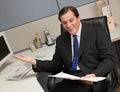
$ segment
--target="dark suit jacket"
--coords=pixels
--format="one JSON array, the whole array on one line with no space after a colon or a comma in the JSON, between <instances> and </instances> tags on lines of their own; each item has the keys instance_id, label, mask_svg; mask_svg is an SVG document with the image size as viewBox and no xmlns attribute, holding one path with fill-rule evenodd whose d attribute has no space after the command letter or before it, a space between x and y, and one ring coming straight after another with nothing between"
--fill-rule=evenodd
<instances>
[{"instance_id":1,"label":"dark suit jacket","mask_svg":"<svg viewBox=\"0 0 120 92\"><path fill-rule=\"evenodd\" d=\"M81 70L84 74L93 73L97 75L95 76L104 76L112 70L113 66L114 57L112 49L111 40L110 42L109 34L103 29L97 26L90 25L86 24L82 24L81 37L80 42L79 55L79 59L78 64ZM70 34L67 32L65 32L56 39L56 45L55 54L54 54L52 62L49 62L49 60L45 60L44 62L40 62L40 60L37 60L37 68L32 70L37 72L41 71L50 72L55 72L60 70L62 66L64 66L67 73L67 70L69 74L70 65L71 67L72 57L71 41ZM101 87L99 83L95 83L99 85L98 87L95 85L93 85L95 89L94 89L95 91L93 92L99 92L100 87Z\"/></svg>"}]
</instances>

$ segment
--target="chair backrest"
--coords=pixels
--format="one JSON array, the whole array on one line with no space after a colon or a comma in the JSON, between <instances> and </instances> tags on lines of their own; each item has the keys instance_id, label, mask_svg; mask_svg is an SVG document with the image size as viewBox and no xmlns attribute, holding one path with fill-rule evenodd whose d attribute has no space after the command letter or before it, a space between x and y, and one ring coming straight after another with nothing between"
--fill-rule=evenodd
<instances>
[{"instance_id":1,"label":"chair backrest","mask_svg":"<svg viewBox=\"0 0 120 92\"><path fill-rule=\"evenodd\" d=\"M89 24L97 26L99 26L105 29L105 30L109 36L110 39L110 35L107 21L107 17L105 16L100 16L102 17L97 17L85 19L82 19L81 22L85 24Z\"/></svg>"},{"instance_id":2,"label":"chair backrest","mask_svg":"<svg viewBox=\"0 0 120 92\"><path fill-rule=\"evenodd\" d=\"M97 17L84 19L80 20L82 21L82 23L90 24L94 25L101 26L104 28L106 28L107 24L107 17L105 16L100 16L102 17ZM108 30L108 29L107 28L107 30Z\"/></svg>"}]
</instances>

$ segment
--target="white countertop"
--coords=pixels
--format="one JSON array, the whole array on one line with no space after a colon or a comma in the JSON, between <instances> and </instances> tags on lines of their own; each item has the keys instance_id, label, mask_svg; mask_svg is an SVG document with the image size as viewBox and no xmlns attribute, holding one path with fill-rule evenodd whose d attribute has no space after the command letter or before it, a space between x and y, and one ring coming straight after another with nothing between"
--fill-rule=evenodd
<instances>
[{"instance_id":1,"label":"white countertop","mask_svg":"<svg viewBox=\"0 0 120 92\"><path fill-rule=\"evenodd\" d=\"M37 80L36 73L32 70L23 78L19 80L15 81L7 81L6 78L7 77L9 72L13 69L14 66L15 68L15 65L25 63L23 62L22 62L11 57L6 63L5 61L5 65L2 69L2 71L0 70L1 71L0 74L0 92L44 92L43 88L41 86L38 82ZM48 46L44 45L43 47L34 52L31 52L31 50L27 50L20 53L17 54L19 54L23 53L34 57L35 58L37 56L39 56L38 59L40 58L41 59L52 59L52 58L54 51L55 45L51 46Z\"/></svg>"}]
</instances>

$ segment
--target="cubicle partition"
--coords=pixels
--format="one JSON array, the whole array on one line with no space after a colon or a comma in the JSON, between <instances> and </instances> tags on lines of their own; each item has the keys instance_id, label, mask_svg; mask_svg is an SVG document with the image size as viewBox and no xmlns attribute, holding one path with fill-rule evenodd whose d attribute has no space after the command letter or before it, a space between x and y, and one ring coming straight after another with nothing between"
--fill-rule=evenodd
<instances>
[{"instance_id":1,"label":"cubicle partition","mask_svg":"<svg viewBox=\"0 0 120 92\"><path fill-rule=\"evenodd\" d=\"M32 42L36 33L37 33L41 36L40 37L43 44L45 41L44 30L48 30L50 33L52 38L55 39L60 33L60 23L58 19L58 13L61 8L68 5L72 5L80 9L80 16L81 14L82 18L91 17L97 16L96 12L95 3L96 0L33 0L3 0L1 1L0 2L0 15L1 13L0 20L0 31L5 31L5 33L10 44L13 50L13 52L15 52L28 48L30 43ZM84 12L85 11L87 12Z\"/></svg>"}]
</instances>

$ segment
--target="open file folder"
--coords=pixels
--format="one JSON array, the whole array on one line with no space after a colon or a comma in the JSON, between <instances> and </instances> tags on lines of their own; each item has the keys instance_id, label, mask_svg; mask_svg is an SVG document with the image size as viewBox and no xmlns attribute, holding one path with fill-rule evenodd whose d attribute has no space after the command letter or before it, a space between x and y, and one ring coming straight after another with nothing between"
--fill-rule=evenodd
<instances>
[{"instance_id":1,"label":"open file folder","mask_svg":"<svg viewBox=\"0 0 120 92\"><path fill-rule=\"evenodd\" d=\"M107 78L105 77L97 77L87 78L83 78L76 76L72 75L62 72L59 73L54 75L48 75L49 77L53 77L62 78L76 80L82 80L96 82L101 81Z\"/></svg>"}]
</instances>

